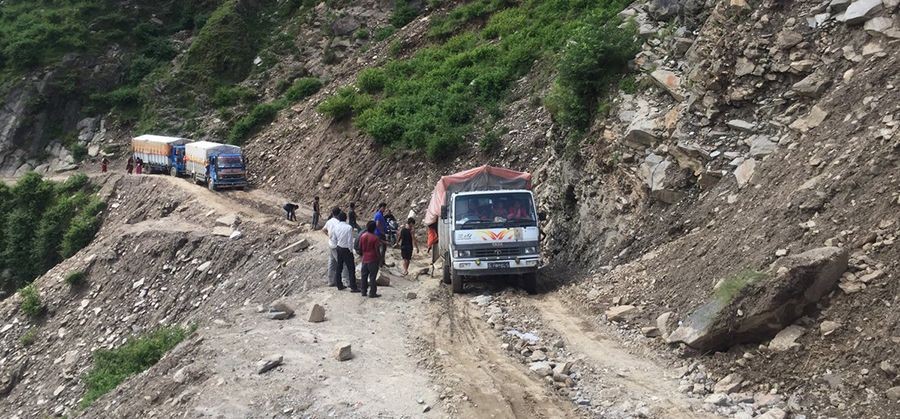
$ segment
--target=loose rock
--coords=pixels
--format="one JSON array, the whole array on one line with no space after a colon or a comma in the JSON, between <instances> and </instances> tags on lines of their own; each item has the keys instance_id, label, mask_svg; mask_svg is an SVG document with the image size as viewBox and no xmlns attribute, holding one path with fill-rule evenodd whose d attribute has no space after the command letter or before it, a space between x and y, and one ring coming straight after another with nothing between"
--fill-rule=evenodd
<instances>
[{"instance_id":1,"label":"loose rock","mask_svg":"<svg viewBox=\"0 0 900 419\"><path fill-rule=\"evenodd\" d=\"M351 359L353 355L352 354L351 345L348 343L344 343L336 346L335 351L335 359L342 362L346 361Z\"/></svg>"},{"instance_id":2,"label":"loose rock","mask_svg":"<svg viewBox=\"0 0 900 419\"><path fill-rule=\"evenodd\" d=\"M310 311L310 314L308 320L310 322L317 323L325 321L325 311L324 307L318 304L314 304Z\"/></svg>"}]
</instances>

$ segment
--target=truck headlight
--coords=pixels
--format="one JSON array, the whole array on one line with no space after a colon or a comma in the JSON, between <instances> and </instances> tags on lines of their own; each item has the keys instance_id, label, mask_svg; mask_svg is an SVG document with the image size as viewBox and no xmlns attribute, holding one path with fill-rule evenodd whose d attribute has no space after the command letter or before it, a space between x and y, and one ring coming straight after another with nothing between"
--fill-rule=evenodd
<instances>
[{"instance_id":1,"label":"truck headlight","mask_svg":"<svg viewBox=\"0 0 900 419\"><path fill-rule=\"evenodd\" d=\"M527 247L523 249L523 253L526 255L530 255L537 254L537 248L535 247Z\"/></svg>"},{"instance_id":2,"label":"truck headlight","mask_svg":"<svg viewBox=\"0 0 900 419\"><path fill-rule=\"evenodd\" d=\"M471 257L471 251L469 250L459 250L456 252L456 256L462 258L466 258Z\"/></svg>"}]
</instances>

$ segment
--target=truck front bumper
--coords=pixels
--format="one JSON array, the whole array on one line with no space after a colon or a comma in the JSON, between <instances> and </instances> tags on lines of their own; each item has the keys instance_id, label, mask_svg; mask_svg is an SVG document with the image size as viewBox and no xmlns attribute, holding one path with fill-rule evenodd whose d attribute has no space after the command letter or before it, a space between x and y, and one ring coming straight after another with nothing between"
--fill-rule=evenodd
<instances>
[{"instance_id":1,"label":"truck front bumper","mask_svg":"<svg viewBox=\"0 0 900 419\"><path fill-rule=\"evenodd\" d=\"M216 181L215 184L216 188L224 189L231 188L243 188L247 186L247 181L228 181L224 182L220 181Z\"/></svg>"},{"instance_id":2,"label":"truck front bumper","mask_svg":"<svg viewBox=\"0 0 900 419\"><path fill-rule=\"evenodd\" d=\"M454 272L460 275L467 276L509 275L523 274L536 272L540 264L539 256L531 258L527 258L495 260L463 259L454 259L452 263Z\"/></svg>"}]
</instances>

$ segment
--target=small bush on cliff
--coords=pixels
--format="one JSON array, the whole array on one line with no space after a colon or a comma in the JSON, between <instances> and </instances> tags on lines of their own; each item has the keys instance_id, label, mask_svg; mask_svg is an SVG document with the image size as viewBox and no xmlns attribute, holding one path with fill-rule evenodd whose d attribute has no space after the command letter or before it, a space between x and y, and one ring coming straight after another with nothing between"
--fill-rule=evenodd
<instances>
[{"instance_id":1,"label":"small bush on cliff","mask_svg":"<svg viewBox=\"0 0 900 419\"><path fill-rule=\"evenodd\" d=\"M81 407L86 407L130 377L148 369L158 362L166 353L185 339L193 330L175 326L161 328L147 335L131 340L120 347L112 350L99 350L94 353L94 363L92 368L85 377L87 390L81 402Z\"/></svg>"},{"instance_id":2,"label":"small bush on cliff","mask_svg":"<svg viewBox=\"0 0 900 419\"><path fill-rule=\"evenodd\" d=\"M22 288L19 292L22 299L20 304L20 308L27 316L34 318L38 317L43 314L44 308L39 292L33 284Z\"/></svg>"}]
</instances>

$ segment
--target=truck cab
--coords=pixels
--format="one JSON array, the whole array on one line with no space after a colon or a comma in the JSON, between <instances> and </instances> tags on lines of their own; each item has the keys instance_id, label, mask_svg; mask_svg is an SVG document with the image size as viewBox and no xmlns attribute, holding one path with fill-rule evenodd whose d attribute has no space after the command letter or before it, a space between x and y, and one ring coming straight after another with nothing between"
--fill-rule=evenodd
<instances>
[{"instance_id":1,"label":"truck cab","mask_svg":"<svg viewBox=\"0 0 900 419\"><path fill-rule=\"evenodd\" d=\"M184 175L185 171L185 145L177 145L172 147L170 157L169 155L170 164L169 162L170 174L171 176L178 177Z\"/></svg>"},{"instance_id":2,"label":"truck cab","mask_svg":"<svg viewBox=\"0 0 900 419\"><path fill-rule=\"evenodd\" d=\"M209 172L206 180L210 190L215 190L221 188L244 188L247 184L245 158L240 154L218 154L209 157Z\"/></svg>"},{"instance_id":3,"label":"truck cab","mask_svg":"<svg viewBox=\"0 0 900 419\"><path fill-rule=\"evenodd\" d=\"M439 247L444 253L444 282L451 283L454 292L462 292L464 283L468 279L484 279L494 276L518 276L524 289L530 293L535 293L537 270L541 264L540 247L541 234L539 222L544 219L543 214L538 213L532 192L528 190L489 190L452 193L448 202L441 209Z\"/></svg>"}]
</instances>

